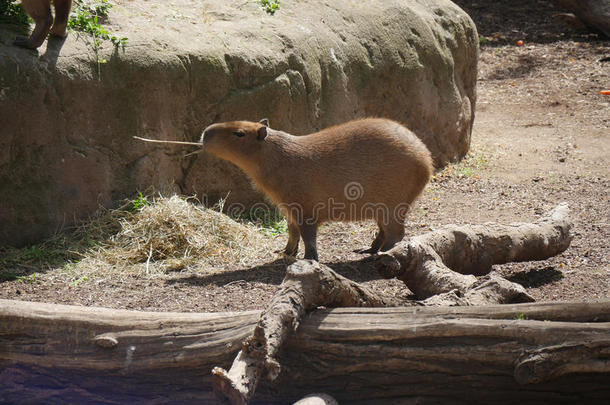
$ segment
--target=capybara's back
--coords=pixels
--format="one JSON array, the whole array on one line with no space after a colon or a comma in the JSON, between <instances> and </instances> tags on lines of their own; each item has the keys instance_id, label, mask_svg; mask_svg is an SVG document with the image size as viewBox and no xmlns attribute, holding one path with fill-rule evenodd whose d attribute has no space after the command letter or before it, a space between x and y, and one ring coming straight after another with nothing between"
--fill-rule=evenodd
<instances>
[{"instance_id":1,"label":"capybara's back","mask_svg":"<svg viewBox=\"0 0 610 405\"><path fill-rule=\"evenodd\" d=\"M302 193L297 186L294 190L287 190L283 201L298 201L305 206L328 206L336 209L316 210L319 222L349 220L372 219L388 222L393 211L397 207L404 210L418 197L434 172L430 153L423 143L409 130L396 122L384 119L363 119L336 126L307 136L299 137L295 140L309 152L310 165L295 165L295 184L307 184L308 190L306 199L299 197ZM375 213L388 215L386 218L377 218ZM346 206L346 211L340 212L341 205Z\"/></svg>"}]
</instances>

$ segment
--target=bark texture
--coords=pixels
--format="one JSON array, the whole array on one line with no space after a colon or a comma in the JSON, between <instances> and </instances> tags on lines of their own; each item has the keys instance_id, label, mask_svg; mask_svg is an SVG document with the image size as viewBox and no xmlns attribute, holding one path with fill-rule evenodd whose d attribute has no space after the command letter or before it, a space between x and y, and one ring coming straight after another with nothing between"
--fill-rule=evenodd
<instances>
[{"instance_id":1,"label":"bark texture","mask_svg":"<svg viewBox=\"0 0 610 405\"><path fill-rule=\"evenodd\" d=\"M492 265L510 262L540 260L559 254L568 248L573 237L571 230L572 225L568 217L569 209L567 204L562 203L534 223L519 223L507 225L492 223L465 226L449 225L437 230L410 239L399 244L389 251L378 256L375 266L380 274L388 278L395 277L401 279L420 300L440 294L429 302L439 304L478 305L489 303L508 303L534 301L521 286L498 277L490 276L477 280L476 276L486 275L491 271Z\"/></svg>"},{"instance_id":2,"label":"bark texture","mask_svg":"<svg viewBox=\"0 0 610 405\"><path fill-rule=\"evenodd\" d=\"M292 403L313 392L324 392L342 403L438 403L461 404L465 401L476 404L552 403L559 404L606 403L610 398L610 302L593 303L542 303L469 307L428 307L319 309L305 317L294 335L290 335L277 359L283 365L275 383L263 378L251 403L280 404ZM0 402L11 403L193 403L216 404L210 371L214 365L230 365L244 339L253 333L261 312L203 314L151 313L0 300Z\"/></svg>"},{"instance_id":3,"label":"bark texture","mask_svg":"<svg viewBox=\"0 0 610 405\"><path fill-rule=\"evenodd\" d=\"M300 260L289 266L281 287L261 316L252 335L244 343L229 371L217 367L213 369L214 385L217 392L235 404L245 404L251 399L262 376L272 381L277 378L281 370L277 356L283 344L296 330L304 314L320 306L335 307L379 307L397 305L392 300L382 297L357 283L339 275L326 266L312 260Z\"/></svg>"}]
</instances>

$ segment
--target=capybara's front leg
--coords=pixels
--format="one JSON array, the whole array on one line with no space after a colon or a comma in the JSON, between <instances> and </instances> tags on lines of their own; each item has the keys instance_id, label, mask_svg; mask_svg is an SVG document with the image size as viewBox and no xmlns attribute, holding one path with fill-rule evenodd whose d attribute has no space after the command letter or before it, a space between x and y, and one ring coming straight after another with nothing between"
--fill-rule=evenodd
<instances>
[{"instance_id":1,"label":"capybara's front leg","mask_svg":"<svg viewBox=\"0 0 610 405\"><path fill-rule=\"evenodd\" d=\"M317 247L316 237L317 239L317 224L309 224L305 223L300 225L300 230L301 236L304 242L305 248L305 254L304 258L318 261Z\"/></svg>"},{"instance_id":2,"label":"capybara's front leg","mask_svg":"<svg viewBox=\"0 0 610 405\"><path fill-rule=\"evenodd\" d=\"M381 223L379 223L379 230L374 240L371 245L371 247L367 249L361 249L356 251L357 253L366 254L375 254L379 251L385 240L385 234Z\"/></svg>"}]
</instances>

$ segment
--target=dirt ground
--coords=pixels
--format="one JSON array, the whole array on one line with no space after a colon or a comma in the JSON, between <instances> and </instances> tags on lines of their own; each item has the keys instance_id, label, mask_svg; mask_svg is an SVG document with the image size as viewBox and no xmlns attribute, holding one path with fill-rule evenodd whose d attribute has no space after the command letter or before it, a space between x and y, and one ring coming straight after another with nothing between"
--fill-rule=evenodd
<instances>
[{"instance_id":1,"label":"dirt ground","mask_svg":"<svg viewBox=\"0 0 610 405\"><path fill-rule=\"evenodd\" d=\"M591 301L610 298L610 96L601 95L599 90L610 89L610 60L610 42L590 33L574 31L552 16L559 11L549 1L455 1L469 13L477 25L481 39L477 109L471 152L462 162L440 171L429 185L406 224L408 235L420 234L450 223L530 222L563 201L570 205L575 237L570 248L563 254L545 261L507 264L494 267L494 271L522 285L539 301ZM234 311L263 308L281 282L286 263L278 254L270 253L253 266L220 269L196 268L154 277L139 275L91 279L80 283L69 282L45 268L30 269L29 276L0 282L0 298L155 311ZM324 225L318 243L321 261L348 277L406 301L413 297L400 281L380 279L364 256L352 251L369 245L375 233L373 223ZM286 241L287 234L275 236L274 244L279 250Z\"/></svg>"}]
</instances>

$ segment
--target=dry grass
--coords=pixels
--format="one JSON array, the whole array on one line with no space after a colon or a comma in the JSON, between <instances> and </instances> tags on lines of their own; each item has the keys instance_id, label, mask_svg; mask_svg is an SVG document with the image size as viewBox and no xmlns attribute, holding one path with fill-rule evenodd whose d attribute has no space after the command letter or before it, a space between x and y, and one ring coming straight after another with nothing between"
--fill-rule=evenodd
<instances>
[{"instance_id":1,"label":"dry grass","mask_svg":"<svg viewBox=\"0 0 610 405\"><path fill-rule=\"evenodd\" d=\"M155 275L202 266L216 268L231 265L246 266L269 252L271 239L265 237L256 227L239 223L218 211L191 203L178 196L167 198L160 198L132 215L120 220L120 231L111 237L97 249L88 251L84 258L70 270L83 275L105 275L121 273L133 273Z\"/></svg>"},{"instance_id":2,"label":"dry grass","mask_svg":"<svg viewBox=\"0 0 610 405\"><path fill-rule=\"evenodd\" d=\"M208 208L178 196L167 197L161 197L150 203L144 199L134 207L133 202L117 210L103 210L70 234L59 235L37 246L34 251L26 251L32 258L31 267L46 267L53 270L54 278L67 279L72 283L99 278L116 278L133 274L156 277L175 271L190 270L203 267L210 270L233 266L247 266L267 255L274 247L274 240L258 227L252 224L238 222L216 210ZM24 249L12 251L13 260L3 263L4 271L9 267L15 269L25 264ZM22 272L10 270L17 275Z\"/></svg>"}]
</instances>

